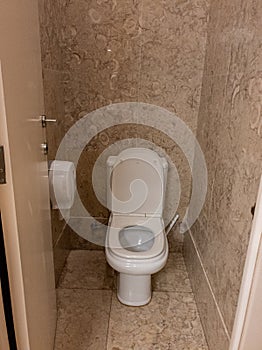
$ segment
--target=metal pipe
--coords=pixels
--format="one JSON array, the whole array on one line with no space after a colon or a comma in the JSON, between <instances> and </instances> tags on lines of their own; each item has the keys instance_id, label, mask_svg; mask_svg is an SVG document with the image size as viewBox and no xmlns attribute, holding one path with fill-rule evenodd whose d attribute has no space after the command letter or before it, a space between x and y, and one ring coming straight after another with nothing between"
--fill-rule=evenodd
<instances>
[{"instance_id":1,"label":"metal pipe","mask_svg":"<svg viewBox=\"0 0 262 350\"><path fill-rule=\"evenodd\" d=\"M180 215L176 214L168 226L166 230L166 235L168 235L171 230L178 220L179 218L179 216Z\"/></svg>"}]
</instances>

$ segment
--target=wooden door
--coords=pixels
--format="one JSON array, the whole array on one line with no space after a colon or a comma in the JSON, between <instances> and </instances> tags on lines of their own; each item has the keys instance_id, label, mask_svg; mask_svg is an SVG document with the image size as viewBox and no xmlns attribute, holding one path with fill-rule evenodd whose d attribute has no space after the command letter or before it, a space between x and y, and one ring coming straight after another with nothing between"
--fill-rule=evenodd
<instances>
[{"instance_id":1,"label":"wooden door","mask_svg":"<svg viewBox=\"0 0 262 350\"><path fill-rule=\"evenodd\" d=\"M47 160L41 149L40 145L45 141L45 131L41 126L39 117L43 111L43 100L38 12L37 1L29 0L0 0L0 145L4 145L6 173L6 184L0 184L0 204L10 285L14 322L18 349L25 350L52 350L55 332L56 314L55 291L52 246L49 201Z\"/></svg>"}]
</instances>

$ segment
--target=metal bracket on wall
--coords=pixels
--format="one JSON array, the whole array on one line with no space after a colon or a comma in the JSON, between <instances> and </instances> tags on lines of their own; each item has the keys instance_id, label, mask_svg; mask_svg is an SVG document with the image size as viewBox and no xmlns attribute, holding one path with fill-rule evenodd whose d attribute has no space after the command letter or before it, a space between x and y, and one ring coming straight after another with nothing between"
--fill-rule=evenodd
<instances>
[{"instance_id":1,"label":"metal bracket on wall","mask_svg":"<svg viewBox=\"0 0 262 350\"><path fill-rule=\"evenodd\" d=\"M6 183L6 174L5 167L4 150L4 146L0 146L0 185Z\"/></svg>"},{"instance_id":2,"label":"metal bracket on wall","mask_svg":"<svg viewBox=\"0 0 262 350\"><path fill-rule=\"evenodd\" d=\"M41 115L40 118L41 123L43 128L46 128L46 126L48 122L54 123L58 120L54 119L50 119L45 116L46 115Z\"/></svg>"}]
</instances>

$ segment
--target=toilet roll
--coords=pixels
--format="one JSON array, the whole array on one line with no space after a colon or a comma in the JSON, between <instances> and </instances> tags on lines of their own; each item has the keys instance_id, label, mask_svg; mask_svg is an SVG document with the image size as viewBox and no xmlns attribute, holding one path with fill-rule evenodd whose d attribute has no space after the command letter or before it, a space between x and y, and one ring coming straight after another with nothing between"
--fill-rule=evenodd
<instances>
[{"instance_id":1,"label":"toilet roll","mask_svg":"<svg viewBox=\"0 0 262 350\"><path fill-rule=\"evenodd\" d=\"M50 199L52 204L52 208L55 209L66 210L71 208L73 204L76 190L76 172L74 164L72 162L66 161L55 160L50 163L49 169L49 179L50 195Z\"/></svg>"}]
</instances>

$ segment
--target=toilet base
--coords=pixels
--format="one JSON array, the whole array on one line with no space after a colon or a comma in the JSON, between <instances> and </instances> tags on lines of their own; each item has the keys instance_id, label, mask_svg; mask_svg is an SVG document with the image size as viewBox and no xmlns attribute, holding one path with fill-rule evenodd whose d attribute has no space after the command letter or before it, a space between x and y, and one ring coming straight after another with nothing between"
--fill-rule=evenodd
<instances>
[{"instance_id":1,"label":"toilet base","mask_svg":"<svg viewBox=\"0 0 262 350\"><path fill-rule=\"evenodd\" d=\"M122 273L119 273L117 283L117 295L120 302L126 305L133 306L141 306L147 304L151 299L152 292L151 291L151 275L134 275Z\"/></svg>"}]
</instances>

